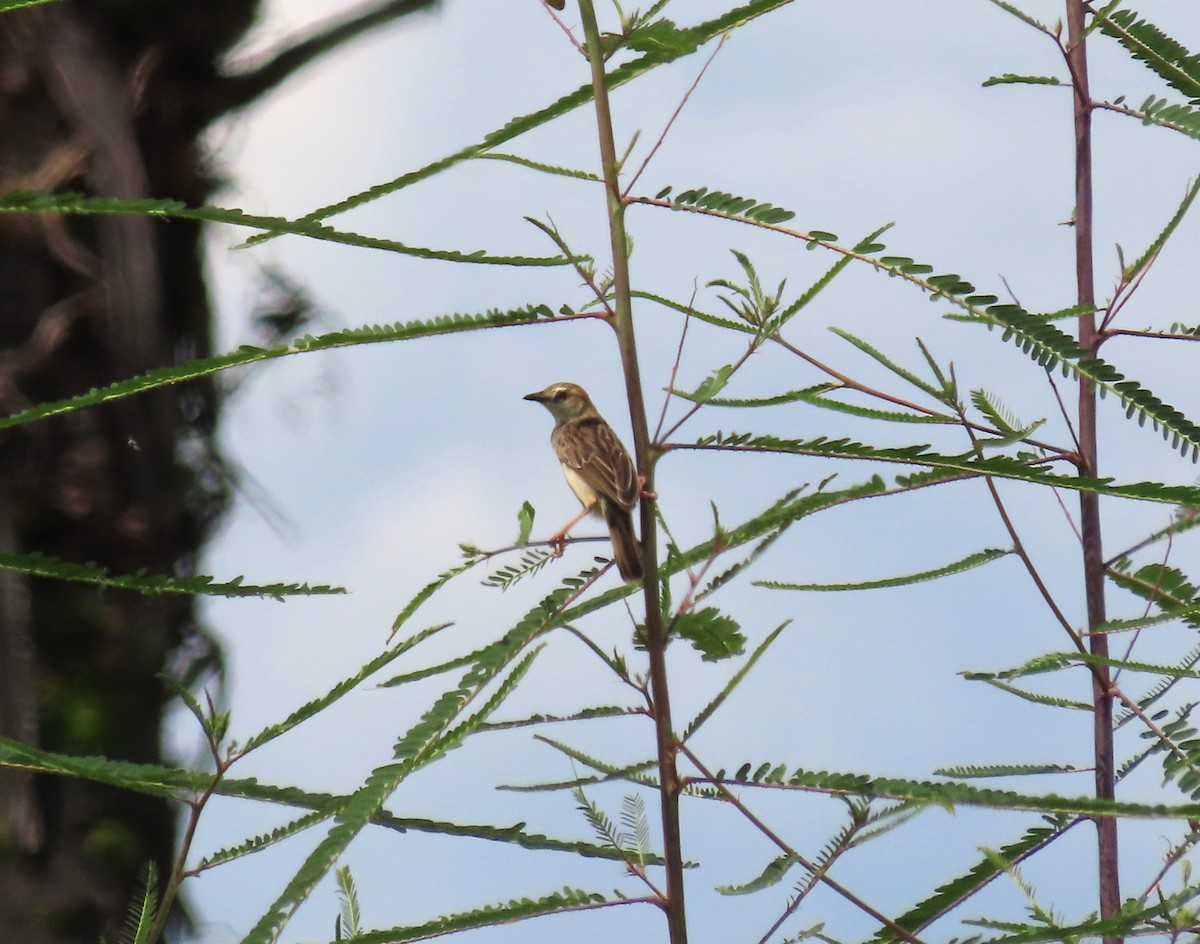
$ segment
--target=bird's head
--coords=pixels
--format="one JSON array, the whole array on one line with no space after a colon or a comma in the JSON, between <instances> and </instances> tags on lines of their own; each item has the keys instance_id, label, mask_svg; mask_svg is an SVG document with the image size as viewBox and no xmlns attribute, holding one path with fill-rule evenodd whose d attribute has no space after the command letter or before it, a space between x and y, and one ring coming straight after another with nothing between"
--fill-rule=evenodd
<instances>
[{"instance_id":1,"label":"bird's head","mask_svg":"<svg viewBox=\"0 0 1200 944\"><path fill-rule=\"evenodd\" d=\"M595 409L584 389L574 383L564 382L557 382L540 391L526 395L524 399L540 403L548 409L558 423L574 420L595 413Z\"/></svg>"}]
</instances>

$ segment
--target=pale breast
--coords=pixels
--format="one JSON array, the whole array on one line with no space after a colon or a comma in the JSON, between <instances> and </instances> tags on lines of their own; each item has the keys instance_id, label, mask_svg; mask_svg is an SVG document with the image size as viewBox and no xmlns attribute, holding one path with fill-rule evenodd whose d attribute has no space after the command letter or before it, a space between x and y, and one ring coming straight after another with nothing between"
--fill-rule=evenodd
<instances>
[{"instance_id":1,"label":"pale breast","mask_svg":"<svg viewBox=\"0 0 1200 944\"><path fill-rule=\"evenodd\" d=\"M600 514L599 503L600 497L592 487L580 474L577 470L563 463L562 468L566 479L572 491L583 505L593 510L595 514Z\"/></svg>"}]
</instances>

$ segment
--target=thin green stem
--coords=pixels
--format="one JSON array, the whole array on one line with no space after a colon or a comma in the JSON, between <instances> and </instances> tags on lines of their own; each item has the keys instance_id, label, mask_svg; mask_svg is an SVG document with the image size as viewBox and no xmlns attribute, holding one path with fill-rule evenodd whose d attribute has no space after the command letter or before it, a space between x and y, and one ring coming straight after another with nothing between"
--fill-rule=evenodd
<instances>
[{"instance_id":1,"label":"thin green stem","mask_svg":"<svg viewBox=\"0 0 1200 944\"><path fill-rule=\"evenodd\" d=\"M687 933L679 811L681 785L677 768L678 745L672 726L666 659L666 635L661 609L657 554L657 525L653 498L654 459L642 389L632 316L627 234L624 221L626 202L622 195L599 29L592 0L578 0L592 78L602 171L607 201L613 269L614 325L624 374L638 471L645 484L640 511L646 639L655 724L667 893L666 913L671 944L687 944Z\"/></svg>"}]
</instances>

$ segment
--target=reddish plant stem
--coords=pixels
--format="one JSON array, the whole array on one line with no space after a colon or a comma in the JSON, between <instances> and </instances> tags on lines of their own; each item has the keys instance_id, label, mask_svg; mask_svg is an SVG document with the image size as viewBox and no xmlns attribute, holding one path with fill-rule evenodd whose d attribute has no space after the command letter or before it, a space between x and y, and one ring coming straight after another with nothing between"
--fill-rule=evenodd
<instances>
[{"instance_id":1,"label":"reddish plant stem","mask_svg":"<svg viewBox=\"0 0 1200 944\"><path fill-rule=\"evenodd\" d=\"M1066 53L1074 89L1073 103L1075 142L1075 250L1078 305L1095 308L1093 244L1092 116L1085 35L1086 15L1084 0L1067 0L1068 45ZM1098 494L1080 492L1080 503L1085 594L1088 628L1093 631L1106 620L1104 559ZM1093 673L1095 795L1101 799L1115 799L1115 774L1113 732L1113 698L1109 668L1096 664ZM1121 909L1117 823L1116 817L1097 817L1100 916L1104 919L1116 917ZM1098 476L1098 455L1095 389L1090 379L1079 376L1079 413L1080 475L1090 477ZM1079 342L1084 351L1094 351L1099 341L1094 313L1079 317ZM1088 638L1091 654L1106 659L1109 655L1108 637L1105 633L1091 632ZM1105 944L1118 944L1120 937L1106 937Z\"/></svg>"},{"instance_id":2,"label":"reddish plant stem","mask_svg":"<svg viewBox=\"0 0 1200 944\"><path fill-rule=\"evenodd\" d=\"M629 245L623 220L627 203L621 191L618 166L600 36L592 0L578 0L591 72L602 166L607 202L613 266L614 326L625 378L638 472L644 482L640 512L646 645L656 734L660 804L667 891L666 912L670 944L688 944L684 891L680 804L681 783L677 765L679 747L672 724L665 650L667 638L661 607L657 553L657 523L653 501L654 449L650 439L632 319L630 276L628 262Z\"/></svg>"},{"instance_id":3,"label":"reddish plant stem","mask_svg":"<svg viewBox=\"0 0 1200 944\"><path fill-rule=\"evenodd\" d=\"M790 845L753 813L745 803L730 789L729 784L734 783L744 786L754 786L759 784L743 781L729 781L712 773L699 757L687 745L681 745L680 749L701 774L701 778L688 778L696 782L702 780L712 785L721 794L721 799L737 809L741 815L782 851L802 866L817 881L824 884L850 903L890 930L896 938L915 944L922 944L921 940L912 932L873 907L828 875L830 861L821 866L810 860Z\"/></svg>"}]
</instances>

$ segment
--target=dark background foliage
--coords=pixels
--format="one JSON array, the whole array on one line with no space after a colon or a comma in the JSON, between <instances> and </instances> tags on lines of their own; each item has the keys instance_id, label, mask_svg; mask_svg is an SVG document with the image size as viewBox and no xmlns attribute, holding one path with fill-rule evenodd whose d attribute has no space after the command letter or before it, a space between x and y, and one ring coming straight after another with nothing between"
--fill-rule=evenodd
<instances>
[{"instance_id":1,"label":"dark background foliage","mask_svg":"<svg viewBox=\"0 0 1200 944\"><path fill-rule=\"evenodd\" d=\"M203 205L220 181L201 136L216 118L240 108L337 43L429 2L378 3L289 44L248 71L226 74L221 62L259 12L256 0L111 0L19 8L0 17L0 190L69 191L124 198L163 197ZM0 218L0 406L6 413L209 353L211 312L202 263L200 225L184 220L165 225L139 216L58 218L50 215ZM215 384L200 382L0 434L0 553L36 551L125 573L187 574L225 505L229 478L213 443L218 397ZM4 570L0 575L0 732L54 750L147 762L159 760L162 716L169 692L155 674L166 670L186 683L219 666L219 652L197 621L193 598L178 595L146 596L39 579ZM146 860L168 865L178 811L163 801L81 781L5 772L0 773L0 941L89 941L115 933Z\"/></svg>"}]
</instances>

